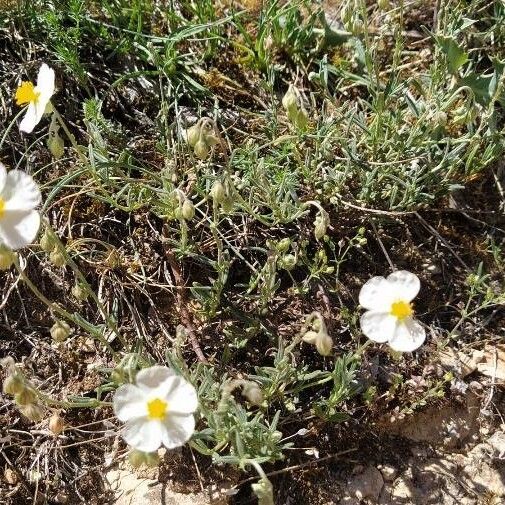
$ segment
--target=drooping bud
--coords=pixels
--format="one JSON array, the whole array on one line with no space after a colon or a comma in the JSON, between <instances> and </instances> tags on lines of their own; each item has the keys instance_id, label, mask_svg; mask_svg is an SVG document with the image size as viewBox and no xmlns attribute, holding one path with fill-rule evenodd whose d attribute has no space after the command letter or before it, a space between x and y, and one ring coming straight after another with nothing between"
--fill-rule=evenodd
<instances>
[{"instance_id":1,"label":"drooping bud","mask_svg":"<svg viewBox=\"0 0 505 505\"><path fill-rule=\"evenodd\" d=\"M194 148L194 152L195 156L201 160L205 160L208 156L210 150L208 146L205 141L201 140L200 140L195 144Z\"/></svg>"},{"instance_id":2,"label":"drooping bud","mask_svg":"<svg viewBox=\"0 0 505 505\"><path fill-rule=\"evenodd\" d=\"M217 180L216 180L213 185L210 191L210 195L214 202L218 204L222 203L224 200L226 196L226 191L224 186L221 181Z\"/></svg>"},{"instance_id":3,"label":"drooping bud","mask_svg":"<svg viewBox=\"0 0 505 505\"><path fill-rule=\"evenodd\" d=\"M298 100L296 91L293 85L291 83L285 95L283 96L282 101L282 105L287 112L298 108Z\"/></svg>"},{"instance_id":4,"label":"drooping bud","mask_svg":"<svg viewBox=\"0 0 505 505\"><path fill-rule=\"evenodd\" d=\"M51 336L55 342L61 342L65 341L70 334L71 329L68 323L62 320L57 320L53 325L50 330Z\"/></svg>"},{"instance_id":5,"label":"drooping bud","mask_svg":"<svg viewBox=\"0 0 505 505\"><path fill-rule=\"evenodd\" d=\"M314 234L316 239L319 240L326 234L329 223L329 217L326 211L318 213L314 221Z\"/></svg>"},{"instance_id":6,"label":"drooping bud","mask_svg":"<svg viewBox=\"0 0 505 505\"><path fill-rule=\"evenodd\" d=\"M55 247L51 252L49 256L50 261L57 267L62 267L66 265L66 260L65 256L61 253L58 247Z\"/></svg>"},{"instance_id":7,"label":"drooping bud","mask_svg":"<svg viewBox=\"0 0 505 505\"><path fill-rule=\"evenodd\" d=\"M192 126L186 130L186 139L189 145L193 148L194 148L200 138L201 130L200 124L198 121L198 123Z\"/></svg>"},{"instance_id":8,"label":"drooping bud","mask_svg":"<svg viewBox=\"0 0 505 505\"><path fill-rule=\"evenodd\" d=\"M25 388L14 396L14 400L17 405L20 406L24 406L32 404L36 399L36 394L31 388L27 387L25 387Z\"/></svg>"},{"instance_id":9,"label":"drooping bud","mask_svg":"<svg viewBox=\"0 0 505 505\"><path fill-rule=\"evenodd\" d=\"M20 373L13 373L15 374L8 375L5 379L3 383L3 392L6 394L15 395L21 393L25 388L25 381L23 377Z\"/></svg>"},{"instance_id":10,"label":"drooping bud","mask_svg":"<svg viewBox=\"0 0 505 505\"><path fill-rule=\"evenodd\" d=\"M46 229L39 242L40 247L47 253L51 253L55 247L55 243L54 239L49 231Z\"/></svg>"},{"instance_id":11,"label":"drooping bud","mask_svg":"<svg viewBox=\"0 0 505 505\"><path fill-rule=\"evenodd\" d=\"M378 5L379 9L386 10L390 8L390 0L378 0Z\"/></svg>"},{"instance_id":12,"label":"drooping bud","mask_svg":"<svg viewBox=\"0 0 505 505\"><path fill-rule=\"evenodd\" d=\"M253 405L257 406L261 406L263 402L264 397L261 389L256 383L251 381L247 381L243 386L242 391L243 396Z\"/></svg>"},{"instance_id":13,"label":"drooping bud","mask_svg":"<svg viewBox=\"0 0 505 505\"><path fill-rule=\"evenodd\" d=\"M36 422L40 421L44 416L44 410L38 404L31 403L20 408L19 410L25 417L31 421Z\"/></svg>"},{"instance_id":14,"label":"drooping bud","mask_svg":"<svg viewBox=\"0 0 505 505\"><path fill-rule=\"evenodd\" d=\"M64 152L64 142L60 135L56 131L52 133L54 134L50 134L47 141L47 146L53 157L57 160L63 156Z\"/></svg>"},{"instance_id":15,"label":"drooping bud","mask_svg":"<svg viewBox=\"0 0 505 505\"><path fill-rule=\"evenodd\" d=\"M448 120L448 116L446 112L444 111L438 111L433 115L433 119L436 125L440 127L445 127L447 124Z\"/></svg>"},{"instance_id":16,"label":"drooping bud","mask_svg":"<svg viewBox=\"0 0 505 505\"><path fill-rule=\"evenodd\" d=\"M310 344L315 345L318 337L318 332L310 330L303 335L302 340L307 343Z\"/></svg>"},{"instance_id":17,"label":"drooping bud","mask_svg":"<svg viewBox=\"0 0 505 505\"><path fill-rule=\"evenodd\" d=\"M190 200L186 198L183 203L182 205L181 214L184 219L189 221L190 220L195 216L195 209L193 204Z\"/></svg>"},{"instance_id":18,"label":"drooping bud","mask_svg":"<svg viewBox=\"0 0 505 505\"><path fill-rule=\"evenodd\" d=\"M320 332L316 341L316 348L319 353L323 356L327 356L331 354L332 349L333 345L333 342L330 336L325 332Z\"/></svg>"}]
</instances>

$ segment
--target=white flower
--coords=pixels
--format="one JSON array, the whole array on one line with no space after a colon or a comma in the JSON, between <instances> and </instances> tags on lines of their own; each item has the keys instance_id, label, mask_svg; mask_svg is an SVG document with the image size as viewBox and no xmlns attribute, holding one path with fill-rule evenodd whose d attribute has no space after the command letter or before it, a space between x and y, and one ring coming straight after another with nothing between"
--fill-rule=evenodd
<instances>
[{"instance_id":1,"label":"white flower","mask_svg":"<svg viewBox=\"0 0 505 505\"><path fill-rule=\"evenodd\" d=\"M15 96L17 105L28 105L25 115L19 126L20 131L31 133L36 125L39 123L48 106L50 107L50 101L55 89L55 75L54 70L44 63L41 66L38 74L36 87L31 81L25 81L17 88Z\"/></svg>"},{"instance_id":2,"label":"white flower","mask_svg":"<svg viewBox=\"0 0 505 505\"><path fill-rule=\"evenodd\" d=\"M424 329L419 322L415 320L413 316L414 312L411 303L418 293L420 288L420 282L417 276L407 271L396 271L386 278L379 276L371 278L362 288L359 295L359 304L368 310L361 317L360 322L362 331L367 337L376 342L388 342L393 350L403 352L411 352L421 346L425 340L426 334Z\"/></svg>"},{"instance_id":3,"label":"white flower","mask_svg":"<svg viewBox=\"0 0 505 505\"><path fill-rule=\"evenodd\" d=\"M35 209L41 200L41 194L37 185L31 176L19 170L7 171L4 165L0 163L0 243L12 250L19 249L28 245L34 240L40 225L40 214Z\"/></svg>"},{"instance_id":4,"label":"white flower","mask_svg":"<svg viewBox=\"0 0 505 505\"><path fill-rule=\"evenodd\" d=\"M194 432L195 422L193 414L199 405L195 388L169 368L161 366L155 366L141 370L137 375L136 385L132 384L123 385L116 390L113 400L114 411L119 420L127 423L122 434L126 442L135 449L144 452L154 452L162 445L169 449L184 445L190 438Z\"/></svg>"}]
</instances>

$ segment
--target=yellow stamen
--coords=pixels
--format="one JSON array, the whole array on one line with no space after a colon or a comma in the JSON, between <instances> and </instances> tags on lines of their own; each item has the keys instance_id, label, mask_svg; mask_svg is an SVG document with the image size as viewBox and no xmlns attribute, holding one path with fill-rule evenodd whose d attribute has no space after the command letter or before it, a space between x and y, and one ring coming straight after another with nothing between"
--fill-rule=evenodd
<instances>
[{"instance_id":1,"label":"yellow stamen","mask_svg":"<svg viewBox=\"0 0 505 505\"><path fill-rule=\"evenodd\" d=\"M402 320L412 315L413 313L413 309L411 304L407 302L401 300L392 303L390 313L401 321Z\"/></svg>"},{"instance_id":2,"label":"yellow stamen","mask_svg":"<svg viewBox=\"0 0 505 505\"><path fill-rule=\"evenodd\" d=\"M147 403L148 415L149 420L163 420L166 416L168 407L168 403L158 398L152 400Z\"/></svg>"},{"instance_id":3,"label":"yellow stamen","mask_svg":"<svg viewBox=\"0 0 505 505\"><path fill-rule=\"evenodd\" d=\"M3 217L3 216L5 212L5 202L0 196L0 218Z\"/></svg>"},{"instance_id":4,"label":"yellow stamen","mask_svg":"<svg viewBox=\"0 0 505 505\"><path fill-rule=\"evenodd\" d=\"M19 87L17 88L15 96L17 105L25 105L31 103L37 104L40 93L41 92L35 91L35 87L33 83L28 81L23 81Z\"/></svg>"}]
</instances>

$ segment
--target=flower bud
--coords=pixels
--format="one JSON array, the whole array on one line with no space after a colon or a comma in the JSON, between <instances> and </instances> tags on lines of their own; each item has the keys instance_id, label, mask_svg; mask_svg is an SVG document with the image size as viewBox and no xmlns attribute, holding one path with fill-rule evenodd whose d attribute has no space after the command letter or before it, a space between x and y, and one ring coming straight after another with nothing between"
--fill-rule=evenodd
<instances>
[{"instance_id":1,"label":"flower bud","mask_svg":"<svg viewBox=\"0 0 505 505\"><path fill-rule=\"evenodd\" d=\"M181 214L184 219L189 221L190 220L195 216L195 209L193 204L190 199L185 199L182 205Z\"/></svg>"},{"instance_id":2,"label":"flower bud","mask_svg":"<svg viewBox=\"0 0 505 505\"><path fill-rule=\"evenodd\" d=\"M13 470L9 468L6 468L4 472L4 478L7 483L12 486L16 485L18 483L19 479L18 475L17 475L16 471Z\"/></svg>"},{"instance_id":3,"label":"flower bud","mask_svg":"<svg viewBox=\"0 0 505 505\"><path fill-rule=\"evenodd\" d=\"M62 267L66 265L66 260L64 255L59 251L58 247L55 247L51 252L49 256L50 261L57 267Z\"/></svg>"},{"instance_id":4,"label":"flower bud","mask_svg":"<svg viewBox=\"0 0 505 505\"><path fill-rule=\"evenodd\" d=\"M8 375L5 379L3 383L3 392L6 394L15 395L21 393L25 388L25 383L24 379L21 374L17 373L13 373L15 374Z\"/></svg>"},{"instance_id":5,"label":"flower bud","mask_svg":"<svg viewBox=\"0 0 505 505\"><path fill-rule=\"evenodd\" d=\"M5 270L9 269L12 264L14 260L14 253L6 248L2 247L1 249L0 247L0 270Z\"/></svg>"},{"instance_id":6,"label":"flower bud","mask_svg":"<svg viewBox=\"0 0 505 505\"><path fill-rule=\"evenodd\" d=\"M53 157L57 160L63 156L64 152L64 142L60 135L57 132L53 132L53 135L49 135L47 142L47 146Z\"/></svg>"},{"instance_id":7,"label":"flower bud","mask_svg":"<svg viewBox=\"0 0 505 505\"><path fill-rule=\"evenodd\" d=\"M303 335L302 340L307 343L311 344L315 344L317 340L319 334L315 331L309 330Z\"/></svg>"},{"instance_id":8,"label":"flower bud","mask_svg":"<svg viewBox=\"0 0 505 505\"><path fill-rule=\"evenodd\" d=\"M298 106L298 102L297 95L295 89L293 85L290 85L286 93L282 99L282 105L286 111L289 111L297 108Z\"/></svg>"},{"instance_id":9,"label":"flower bud","mask_svg":"<svg viewBox=\"0 0 505 505\"><path fill-rule=\"evenodd\" d=\"M55 243L54 239L49 231L46 229L39 242L40 247L47 253L51 253L55 247Z\"/></svg>"},{"instance_id":10,"label":"flower bud","mask_svg":"<svg viewBox=\"0 0 505 505\"><path fill-rule=\"evenodd\" d=\"M263 394L259 386L255 382L249 381L242 387L242 394L252 405L259 406L263 403L263 398L264 400Z\"/></svg>"},{"instance_id":11,"label":"flower bud","mask_svg":"<svg viewBox=\"0 0 505 505\"><path fill-rule=\"evenodd\" d=\"M386 10L390 8L390 0L378 0L378 5L379 9Z\"/></svg>"},{"instance_id":12,"label":"flower bud","mask_svg":"<svg viewBox=\"0 0 505 505\"><path fill-rule=\"evenodd\" d=\"M276 248L279 253L286 253L289 248L291 244L291 240L288 238L284 238L277 243Z\"/></svg>"},{"instance_id":13,"label":"flower bud","mask_svg":"<svg viewBox=\"0 0 505 505\"><path fill-rule=\"evenodd\" d=\"M325 213L323 214L318 214L314 221L314 235L317 240L321 239L326 234L329 223L328 215Z\"/></svg>"},{"instance_id":14,"label":"flower bud","mask_svg":"<svg viewBox=\"0 0 505 505\"><path fill-rule=\"evenodd\" d=\"M19 408L21 414L31 421L36 422L40 421L44 416L44 410L37 404L32 403Z\"/></svg>"},{"instance_id":15,"label":"flower bud","mask_svg":"<svg viewBox=\"0 0 505 505\"><path fill-rule=\"evenodd\" d=\"M217 180L216 180L213 185L210 191L210 195L213 200L214 201L218 204L222 202L225 199L226 195L226 191L224 186L221 181Z\"/></svg>"},{"instance_id":16,"label":"flower bud","mask_svg":"<svg viewBox=\"0 0 505 505\"><path fill-rule=\"evenodd\" d=\"M186 130L186 139L189 145L193 148L195 147L200 138L201 128L199 123L197 123Z\"/></svg>"},{"instance_id":17,"label":"flower bud","mask_svg":"<svg viewBox=\"0 0 505 505\"><path fill-rule=\"evenodd\" d=\"M292 254L284 254L278 261L278 266L283 269L289 271L293 269L296 265L297 261L296 256Z\"/></svg>"},{"instance_id":18,"label":"flower bud","mask_svg":"<svg viewBox=\"0 0 505 505\"><path fill-rule=\"evenodd\" d=\"M65 341L70 334L71 330L69 325L66 321L58 320L53 325L50 330L51 336L55 342L61 342Z\"/></svg>"},{"instance_id":19,"label":"flower bud","mask_svg":"<svg viewBox=\"0 0 505 505\"><path fill-rule=\"evenodd\" d=\"M315 345L316 345L317 352L323 356L327 356L331 354L332 349L333 345L333 342L331 338L328 334L324 332L320 332L316 341Z\"/></svg>"},{"instance_id":20,"label":"flower bud","mask_svg":"<svg viewBox=\"0 0 505 505\"><path fill-rule=\"evenodd\" d=\"M199 140L195 145L194 148L194 152L195 156L201 160L205 160L208 156L210 150L207 144L203 140Z\"/></svg>"},{"instance_id":21,"label":"flower bud","mask_svg":"<svg viewBox=\"0 0 505 505\"><path fill-rule=\"evenodd\" d=\"M151 467L155 467L159 465L160 459L157 452L148 453L144 452L134 449L132 449L128 455L129 462L133 468L138 468L144 465Z\"/></svg>"},{"instance_id":22,"label":"flower bud","mask_svg":"<svg viewBox=\"0 0 505 505\"><path fill-rule=\"evenodd\" d=\"M205 137L205 142L207 145L208 146L214 146L218 144L219 142L219 138L212 133L206 134Z\"/></svg>"},{"instance_id":23,"label":"flower bud","mask_svg":"<svg viewBox=\"0 0 505 505\"><path fill-rule=\"evenodd\" d=\"M86 300L88 296L88 292L80 283L76 282L76 284L72 287L71 292L72 294L77 300L82 301Z\"/></svg>"},{"instance_id":24,"label":"flower bud","mask_svg":"<svg viewBox=\"0 0 505 505\"><path fill-rule=\"evenodd\" d=\"M49 420L49 424L48 425L49 429L53 434L57 436L58 435L63 431L65 426L63 418L57 413L55 412L51 417Z\"/></svg>"},{"instance_id":25,"label":"flower bud","mask_svg":"<svg viewBox=\"0 0 505 505\"><path fill-rule=\"evenodd\" d=\"M32 404L36 399L36 395L34 391L30 388L28 387L24 387L24 389L15 395L14 398L15 403L19 406L24 406Z\"/></svg>"}]
</instances>

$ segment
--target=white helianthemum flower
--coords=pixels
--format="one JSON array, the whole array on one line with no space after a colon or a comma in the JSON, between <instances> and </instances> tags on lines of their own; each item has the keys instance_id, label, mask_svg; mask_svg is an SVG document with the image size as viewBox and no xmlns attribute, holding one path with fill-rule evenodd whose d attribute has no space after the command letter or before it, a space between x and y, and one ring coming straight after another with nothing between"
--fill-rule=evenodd
<instances>
[{"instance_id":1,"label":"white helianthemum flower","mask_svg":"<svg viewBox=\"0 0 505 505\"><path fill-rule=\"evenodd\" d=\"M41 200L41 193L36 183L31 176L20 170L7 171L4 165L0 163L0 244L10 249L15 250L26 246L32 242L36 236L40 225L40 215L35 209Z\"/></svg>"},{"instance_id":2,"label":"white helianthemum flower","mask_svg":"<svg viewBox=\"0 0 505 505\"><path fill-rule=\"evenodd\" d=\"M55 90L55 75L54 70L50 68L47 64L43 63L40 68L37 79L36 85L29 81L23 81L16 91L15 97L17 105L28 105L25 115L19 126L20 131L28 133L32 132L34 128L40 121L43 115L50 104L50 100Z\"/></svg>"},{"instance_id":3,"label":"white helianthemum flower","mask_svg":"<svg viewBox=\"0 0 505 505\"><path fill-rule=\"evenodd\" d=\"M387 342L393 350L401 352L411 352L421 346L425 340L426 334L424 329L419 322L414 319L414 312L411 303L420 290L420 282L417 276L407 271L397 271L385 278L381 276L374 277L364 284L359 295L359 304L367 310L361 317L360 322L363 333L371 340L381 343Z\"/></svg>"},{"instance_id":4,"label":"white helianthemum flower","mask_svg":"<svg viewBox=\"0 0 505 505\"><path fill-rule=\"evenodd\" d=\"M154 366L141 370L137 375L135 384L127 384L120 386L114 394L113 403L114 411L119 420L126 423L122 435L126 442L132 447L143 452L154 452L162 445L169 449L184 445L192 436L195 426L195 420L193 414L199 405L195 388L169 368L161 366Z\"/></svg>"}]
</instances>

